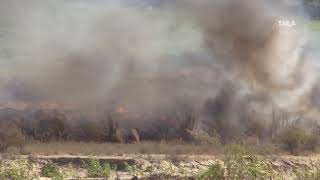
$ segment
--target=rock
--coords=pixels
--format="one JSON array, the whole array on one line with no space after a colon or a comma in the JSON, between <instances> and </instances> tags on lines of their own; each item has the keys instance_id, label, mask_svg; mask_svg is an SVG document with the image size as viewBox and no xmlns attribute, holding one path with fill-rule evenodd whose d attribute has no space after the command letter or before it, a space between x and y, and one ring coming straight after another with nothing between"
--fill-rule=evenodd
<instances>
[{"instance_id":1,"label":"rock","mask_svg":"<svg viewBox=\"0 0 320 180\"><path fill-rule=\"evenodd\" d=\"M171 162L164 160L160 162L159 166L159 170L166 173L171 174L175 173L173 172L178 172L179 169L173 164Z\"/></svg>"},{"instance_id":2,"label":"rock","mask_svg":"<svg viewBox=\"0 0 320 180\"><path fill-rule=\"evenodd\" d=\"M272 161L271 164L274 168L280 168L282 164L278 161Z\"/></svg>"},{"instance_id":3,"label":"rock","mask_svg":"<svg viewBox=\"0 0 320 180\"><path fill-rule=\"evenodd\" d=\"M181 167L187 167L187 163L183 162L179 162L178 166Z\"/></svg>"},{"instance_id":4,"label":"rock","mask_svg":"<svg viewBox=\"0 0 320 180\"><path fill-rule=\"evenodd\" d=\"M185 167L189 168L193 168L193 164L189 162L185 164Z\"/></svg>"},{"instance_id":5,"label":"rock","mask_svg":"<svg viewBox=\"0 0 320 180\"><path fill-rule=\"evenodd\" d=\"M121 172L117 171L119 172L114 173L113 172L109 178L109 180L131 180L135 178L135 176L130 174L131 173L125 172Z\"/></svg>"},{"instance_id":6,"label":"rock","mask_svg":"<svg viewBox=\"0 0 320 180\"><path fill-rule=\"evenodd\" d=\"M190 164L192 164L193 168L197 168L199 165L199 163L195 161L191 161Z\"/></svg>"},{"instance_id":7,"label":"rock","mask_svg":"<svg viewBox=\"0 0 320 180\"><path fill-rule=\"evenodd\" d=\"M151 163L147 160L139 160L138 164L139 168L143 171L150 171L150 167L152 169L153 166L152 163Z\"/></svg>"},{"instance_id":8,"label":"rock","mask_svg":"<svg viewBox=\"0 0 320 180\"><path fill-rule=\"evenodd\" d=\"M215 163L216 162L206 161L200 161L199 164L203 166L209 166Z\"/></svg>"}]
</instances>

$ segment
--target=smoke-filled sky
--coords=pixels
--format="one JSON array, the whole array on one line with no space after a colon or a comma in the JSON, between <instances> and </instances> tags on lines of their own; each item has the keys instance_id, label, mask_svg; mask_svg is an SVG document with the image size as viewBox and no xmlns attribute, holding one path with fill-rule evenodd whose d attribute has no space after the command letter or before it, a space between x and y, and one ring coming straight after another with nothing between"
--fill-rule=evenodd
<instances>
[{"instance_id":1,"label":"smoke-filled sky","mask_svg":"<svg viewBox=\"0 0 320 180\"><path fill-rule=\"evenodd\" d=\"M143 110L183 99L200 105L206 98L213 97L227 84L233 83L239 95L260 93L265 94L277 105L290 109L303 108L307 104L317 78L313 66L307 57L315 57L305 54L305 47L308 43L308 32L304 25L307 18L298 1L288 0L275 1L259 0L208 0L154 1L138 0L133 1L101 0L31 0L27 1L17 0L1 0L0 5L0 26L8 30L5 37L1 39L1 46L9 50L11 56L1 59L0 69L1 91L0 96L3 100L46 101L73 103L86 106L97 103L121 103L138 110ZM277 20L295 21L296 27L280 27Z\"/></svg>"}]
</instances>

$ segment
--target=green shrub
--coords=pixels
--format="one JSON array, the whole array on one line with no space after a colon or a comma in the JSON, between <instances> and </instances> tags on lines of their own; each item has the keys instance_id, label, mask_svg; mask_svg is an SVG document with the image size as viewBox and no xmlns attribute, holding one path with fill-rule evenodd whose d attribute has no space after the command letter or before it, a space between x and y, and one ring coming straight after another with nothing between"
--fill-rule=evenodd
<instances>
[{"instance_id":1,"label":"green shrub","mask_svg":"<svg viewBox=\"0 0 320 180\"><path fill-rule=\"evenodd\" d=\"M135 176L143 175L143 171L139 169L136 165L130 165L126 162L124 163L125 167L125 171L130 173L131 174Z\"/></svg>"},{"instance_id":2,"label":"green shrub","mask_svg":"<svg viewBox=\"0 0 320 180\"><path fill-rule=\"evenodd\" d=\"M227 179L232 179L237 180L248 179L246 180L253 179L269 179L273 177L273 171L271 167L265 162L261 160L257 159L259 158L243 146L237 145L233 145L227 149L225 156L224 165L225 163L227 174Z\"/></svg>"},{"instance_id":3,"label":"green shrub","mask_svg":"<svg viewBox=\"0 0 320 180\"><path fill-rule=\"evenodd\" d=\"M59 169L56 165L52 163L49 163L45 165L41 168L41 173L40 171L41 176L45 177L49 177L53 179L54 180L63 180L63 176L59 170Z\"/></svg>"},{"instance_id":4,"label":"green shrub","mask_svg":"<svg viewBox=\"0 0 320 180\"><path fill-rule=\"evenodd\" d=\"M217 180L221 179L240 180L247 179L245 180L264 179L272 179L275 175L272 167L268 165L268 163L261 160L253 153L247 149L243 146L239 145L230 145L226 150L224 162L224 167L218 163L214 164L215 165L210 166L208 170L201 172L197 179L202 180Z\"/></svg>"},{"instance_id":5,"label":"green shrub","mask_svg":"<svg viewBox=\"0 0 320 180\"><path fill-rule=\"evenodd\" d=\"M211 165L208 169L200 173L200 174L197 179L200 180L208 180L206 179L215 180L221 180L225 179L224 173L225 173L224 167L220 164L218 163L214 163L216 164Z\"/></svg>"},{"instance_id":6,"label":"green shrub","mask_svg":"<svg viewBox=\"0 0 320 180\"><path fill-rule=\"evenodd\" d=\"M25 170L22 168L13 168L9 169L4 169L0 170L0 179L3 180L25 180L30 179L27 174Z\"/></svg>"},{"instance_id":7,"label":"green shrub","mask_svg":"<svg viewBox=\"0 0 320 180\"><path fill-rule=\"evenodd\" d=\"M104 163L102 166L98 159L91 157L86 161L88 162L84 162L85 166L87 170L88 176L89 177L95 178L96 177L101 177L108 178L110 175L111 168L109 164L108 163Z\"/></svg>"}]
</instances>

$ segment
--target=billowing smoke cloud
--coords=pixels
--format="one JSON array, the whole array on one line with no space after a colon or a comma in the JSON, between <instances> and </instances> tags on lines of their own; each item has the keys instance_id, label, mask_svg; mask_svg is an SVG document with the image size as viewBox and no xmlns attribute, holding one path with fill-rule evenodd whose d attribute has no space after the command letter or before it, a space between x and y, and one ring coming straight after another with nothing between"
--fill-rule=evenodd
<instances>
[{"instance_id":1,"label":"billowing smoke cloud","mask_svg":"<svg viewBox=\"0 0 320 180\"><path fill-rule=\"evenodd\" d=\"M15 100L34 101L53 101L75 103L81 105L90 105L96 103L122 103L142 110L179 99L186 99L198 104L203 103L206 98L214 96L227 83L233 83L238 88L236 92L240 94L266 94L279 107L298 109L306 104L316 79L312 67L304 55L304 46L307 40L304 27L304 16L298 2L284 0L279 2L248 0L218 0L180 1L161 3L130 3L123 1L45 1L33 0L21 4L17 1L1 1L0 7L4 9L10 6L12 10L3 11L11 25L10 46L13 55L10 61L1 61L1 66L9 73L2 81L5 96ZM296 27L280 27L277 20L295 21Z\"/></svg>"},{"instance_id":2,"label":"billowing smoke cloud","mask_svg":"<svg viewBox=\"0 0 320 180\"><path fill-rule=\"evenodd\" d=\"M264 1L258 1L246 0L234 2L235 1L204 1L193 2L191 9L195 9L194 16L204 33L204 38L208 48L224 64L230 64L238 73L235 80L243 79L248 83L252 84L253 91L264 91L271 95L277 104L286 107L296 105L300 103L302 97L310 92L315 78L309 63L304 57L304 47L307 39L303 19L303 12L299 3L283 1L279 3L275 3ZM282 26L277 22L283 20L296 23L296 26Z\"/></svg>"}]
</instances>

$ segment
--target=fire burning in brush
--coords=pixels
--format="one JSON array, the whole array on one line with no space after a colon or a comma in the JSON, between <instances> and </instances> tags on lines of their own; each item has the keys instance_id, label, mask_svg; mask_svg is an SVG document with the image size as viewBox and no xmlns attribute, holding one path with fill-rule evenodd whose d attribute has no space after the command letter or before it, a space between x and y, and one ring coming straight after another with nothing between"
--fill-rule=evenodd
<instances>
[{"instance_id":1,"label":"fire burning in brush","mask_svg":"<svg viewBox=\"0 0 320 180\"><path fill-rule=\"evenodd\" d=\"M86 119L97 119L106 114L115 114L116 118L129 120L123 125L144 128L157 123L161 125L160 129L167 133L168 128L179 126L189 129L197 123L197 127L207 129L206 122L216 128L218 124L231 124L246 132L242 120L247 119L245 112L251 112L251 101L269 108L267 120L274 118L273 107L293 113L310 110L313 105L310 99L318 76L311 66L304 50L308 40L304 31L303 9L298 5L287 4L287 0L271 3L267 0L256 1L252 0L207 0L199 1L185 0L166 5L156 6L150 11L130 3L92 3L57 1L50 3L33 0L26 2L28 12L18 13L20 8L6 12L4 17L16 17L7 19L15 25L6 38L10 45L11 59L7 61L0 61L0 72L9 72L0 78L0 109L10 107L23 110L27 109L72 110L93 116ZM224 135L234 130L217 128ZM1 0L0 9L6 5L9 0ZM51 31L57 27L63 27L62 31ZM266 108L260 108L261 114L267 112ZM1 103L9 100L17 103ZM287 24L287 19L292 20L291 24ZM29 103L24 101L39 102L45 103ZM57 12L60 16L66 18L57 18ZM84 5L87 10L83 11Z\"/></svg>"},{"instance_id":2,"label":"fire burning in brush","mask_svg":"<svg viewBox=\"0 0 320 180\"><path fill-rule=\"evenodd\" d=\"M115 112L120 114L124 114L129 112L127 108L123 106L118 106L115 111Z\"/></svg>"}]
</instances>

